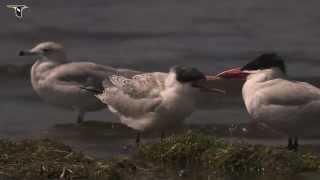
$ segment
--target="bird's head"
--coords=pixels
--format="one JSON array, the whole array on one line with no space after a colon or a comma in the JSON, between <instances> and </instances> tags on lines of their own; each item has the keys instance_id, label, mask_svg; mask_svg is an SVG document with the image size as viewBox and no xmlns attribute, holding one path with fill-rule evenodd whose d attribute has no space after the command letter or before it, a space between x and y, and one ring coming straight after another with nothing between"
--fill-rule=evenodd
<instances>
[{"instance_id":1,"label":"bird's head","mask_svg":"<svg viewBox=\"0 0 320 180\"><path fill-rule=\"evenodd\" d=\"M248 77L246 76L251 75L258 74L268 72L275 72L273 71L279 72L282 74L286 74L286 67L284 61L281 56L275 53L266 53L259 56L252 61L241 67L229 69L217 75L218 77L227 78L238 78L242 79Z\"/></svg>"},{"instance_id":2,"label":"bird's head","mask_svg":"<svg viewBox=\"0 0 320 180\"><path fill-rule=\"evenodd\" d=\"M171 68L170 72L173 72L176 76L176 80L181 83L189 83L206 80L206 78L204 74L197 69L195 68L183 66L175 66Z\"/></svg>"},{"instance_id":3,"label":"bird's head","mask_svg":"<svg viewBox=\"0 0 320 180\"><path fill-rule=\"evenodd\" d=\"M44 57L45 58L56 61L65 61L66 59L66 54L64 50L62 45L58 43L52 42L44 42L40 43L31 49L29 50L23 50L19 52L19 55L22 56L36 56L42 58Z\"/></svg>"},{"instance_id":4,"label":"bird's head","mask_svg":"<svg viewBox=\"0 0 320 180\"><path fill-rule=\"evenodd\" d=\"M170 73L175 78L175 82L177 82L183 85L187 85L193 87L191 88L199 89L202 91L214 92L225 93L223 90L212 88L208 88L206 83L207 79L205 75L202 72L195 68L183 66L175 66L171 68L169 75L170 77Z\"/></svg>"}]
</instances>

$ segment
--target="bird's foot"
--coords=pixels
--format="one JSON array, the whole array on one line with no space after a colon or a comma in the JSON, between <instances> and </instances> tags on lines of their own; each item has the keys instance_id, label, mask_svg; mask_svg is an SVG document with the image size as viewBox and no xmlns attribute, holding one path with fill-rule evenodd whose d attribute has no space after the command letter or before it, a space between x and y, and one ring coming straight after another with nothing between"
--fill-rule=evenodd
<instances>
[{"instance_id":1,"label":"bird's foot","mask_svg":"<svg viewBox=\"0 0 320 180\"><path fill-rule=\"evenodd\" d=\"M163 132L161 132L161 138L160 136L161 140L160 138L161 144L163 142L165 137L165 133Z\"/></svg>"},{"instance_id":2,"label":"bird's foot","mask_svg":"<svg viewBox=\"0 0 320 180\"><path fill-rule=\"evenodd\" d=\"M83 123L83 119L81 118L77 118L77 123L79 124Z\"/></svg>"},{"instance_id":3,"label":"bird's foot","mask_svg":"<svg viewBox=\"0 0 320 180\"><path fill-rule=\"evenodd\" d=\"M298 138L294 137L296 138L289 138L288 140L288 144L287 149L291 151L298 151L299 144L298 143Z\"/></svg>"},{"instance_id":4,"label":"bird's foot","mask_svg":"<svg viewBox=\"0 0 320 180\"><path fill-rule=\"evenodd\" d=\"M84 115L85 113L79 110L78 109L77 123L79 124L83 123Z\"/></svg>"},{"instance_id":5,"label":"bird's foot","mask_svg":"<svg viewBox=\"0 0 320 180\"><path fill-rule=\"evenodd\" d=\"M136 140L136 147L138 148L140 144L140 133L137 133Z\"/></svg>"},{"instance_id":6,"label":"bird's foot","mask_svg":"<svg viewBox=\"0 0 320 180\"><path fill-rule=\"evenodd\" d=\"M292 138L289 138L288 141L287 149L290 150L294 149L293 148Z\"/></svg>"},{"instance_id":7,"label":"bird's foot","mask_svg":"<svg viewBox=\"0 0 320 180\"><path fill-rule=\"evenodd\" d=\"M298 139L299 138L295 137L293 143L293 149L294 151L298 151L299 146Z\"/></svg>"}]
</instances>

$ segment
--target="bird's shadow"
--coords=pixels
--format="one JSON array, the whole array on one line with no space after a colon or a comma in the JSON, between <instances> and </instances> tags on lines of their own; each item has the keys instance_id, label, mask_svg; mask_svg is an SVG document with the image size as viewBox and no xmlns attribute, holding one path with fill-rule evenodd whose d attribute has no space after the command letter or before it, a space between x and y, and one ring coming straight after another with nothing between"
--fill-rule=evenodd
<instances>
[{"instance_id":1,"label":"bird's shadow","mask_svg":"<svg viewBox=\"0 0 320 180\"><path fill-rule=\"evenodd\" d=\"M53 132L60 133L71 136L79 136L79 138L84 139L96 139L116 137L117 139L120 138L126 138L130 137L136 133L135 131L119 123L111 122L107 122L91 120L78 124L74 123L60 124L56 124L52 129Z\"/></svg>"},{"instance_id":2,"label":"bird's shadow","mask_svg":"<svg viewBox=\"0 0 320 180\"><path fill-rule=\"evenodd\" d=\"M112 141L122 139L133 139L136 137L137 131L134 130L120 123L113 122L109 122L90 120L91 121L86 121L80 124L72 123L61 124L57 124L50 130L54 134L69 137L77 138L83 140L88 140L92 139L97 140L101 139L105 140L107 139ZM254 127L255 128L250 127L246 124L232 125L210 124L201 125L197 124L186 124L188 125L183 125L178 128L175 128L171 131L165 131L167 137L173 134L181 134L190 131L200 132L217 136L221 137L240 136L260 138L259 137L257 132L265 131ZM150 131L148 132L142 132L141 134L143 138L152 139L156 139L160 138L160 132L154 131ZM249 129L249 132L242 132L242 129ZM266 137L265 133L263 137ZM274 135L270 135L271 137Z\"/></svg>"}]
</instances>

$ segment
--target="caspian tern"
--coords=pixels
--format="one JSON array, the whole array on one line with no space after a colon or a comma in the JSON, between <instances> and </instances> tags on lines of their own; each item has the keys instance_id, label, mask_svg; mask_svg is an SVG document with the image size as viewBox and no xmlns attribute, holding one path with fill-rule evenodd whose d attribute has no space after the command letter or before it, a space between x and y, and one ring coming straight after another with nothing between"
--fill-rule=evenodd
<instances>
[{"instance_id":1,"label":"caspian tern","mask_svg":"<svg viewBox=\"0 0 320 180\"><path fill-rule=\"evenodd\" d=\"M289 80L286 74L286 67L282 57L274 53L267 54L263 54L241 68L236 68L222 72L217 76L224 78L246 78L246 81L242 89L242 93L246 108L248 112L254 120L264 123L269 126L288 135L288 148L291 149L297 150L298 146L298 137L304 135L319 132L320 126L320 89L308 83Z\"/></svg>"},{"instance_id":2,"label":"caspian tern","mask_svg":"<svg viewBox=\"0 0 320 180\"><path fill-rule=\"evenodd\" d=\"M102 82L107 76L114 74L120 74L127 77L132 77L132 75L140 73L140 72L123 69L116 69L111 67L88 62L68 62L65 52L62 45L54 42L44 42L39 44L30 50L26 51L20 51L19 56L35 56L36 60L31 69L31 81L33 88L42 99L53 105L64 108L73 110L78 112L77 121L81 123L86 112L99 110L105 108L105 105L91 93L82 90L80 87L85 86L89 87L90 86L103 91Z\"/></svg>"},{"instance_id":3,"label":"caspian tern","mask_svg":"<svg viewBox=\"0 0 320 180\"><path fill-rule=\"evenodd\" d=\"M84 87L84 89L94 92L99 99L108 106L109 110L118 116L122 123L138 131L144 131L161 130L161 137L163 137L163 133L166 129L173 128L180 125L185 119L191 115L195 108L196 95L201 91L224 93L224 92L218 89L210 89L206 88L206 78L201 72L194 68L180 66L176 66L171 69L169 73L156 72L139 74L129 78L117 75L113 75L104 81L104 90L100 92L99 91ZM138 133L136 141L138 146L140 139L140 133Z\"/></svg>"}]
</instances>

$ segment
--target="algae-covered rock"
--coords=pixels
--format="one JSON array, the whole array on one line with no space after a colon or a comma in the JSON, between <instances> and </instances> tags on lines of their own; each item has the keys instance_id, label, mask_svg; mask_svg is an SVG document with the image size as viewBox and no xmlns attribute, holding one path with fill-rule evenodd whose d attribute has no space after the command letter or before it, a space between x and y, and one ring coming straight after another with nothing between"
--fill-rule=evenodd
<instances>
[{"instance_id":1,"label":"algae-covered rock","mask_svg":"<svg viewBox=\"0 0 320 180\"><path fill-rule=\"evenodd\" d=\"M73 151L71 148L61 143L48 139L41 140L25 140L17 142L6 140L0 140L0 170L1 174L11 177L16 177L28 179L35 177L39 178L40 177L52 179L61 178L69 179L74 178L101 177L107 177L111 179L117 176L117 172L113 168L113 163L104 161L98 161L81 153Z\"/></svg>"},{"instance_id":2,"label":"algae-covered rock","mask_svg":"<svg viewBox=\"0 0 320 180\"><path fill-rule=\"evenodd\" d=\"M158 143L145 144L139 148L139 155L147 160L150 160L163 163L172 167L187 167L192 168L201 166L203 169L208 168L216 174L241 175L284 174L299 173L309 171L317 171L320 166L320 159L316 156L304 151L298 152L289 151L282 147L271 147L259 145L252 145L244 143L228 143L220 139L210 136L197 133L188 133L188 134L169 137Z\"/></svg>"},{"instance_id":3,"label":"algae-covered rock","mask_svg":"<svg viewBox=\"0 0 320 180\"><path fill-rule=\"evenodd\" d=\"M271 147L259 145L252 145L244 143L231 143L211 136L198 133L188 133L168 137L159 142L154 142L143 144L131 155L127 157L123 157L117 156L110 160L99 160L85 155L79 152L72 150L70 147L56 141L48 139L38 140L28 140L18 141L0 140L0 175L4 175L21 179L102 179L106 180L137 179L155 179L155 177L161 177L157 179L169 179L175 176L186 176L186 174L193 175L198 179L202 172L219 176L230 175L263 175L267 174L278 175L288 175L311 171L319 171L320 159L316 156L303 150L298 152L289 151L282 147Z\"/></svg>"},{"instance_id":4,"label":"algae-covered rock","mask_svg":"<svg viewBox=\"0 0 320 180\"><path fill-rule=\"evenodd\" d=\"M266 174L280 174L285 175L304 172L309 171L317 171L319 167L320 163L320 159L312 154L305 152L299 152L289 151L284 148L274 147L268 147L260 145L236 144L229 144L222 148L210 147L203 155L203 160L206 165L214 170L218 173L242 175L247 174L261 175Z\"/></svg>"},{"instance_id":5,"label":"algae-covered rock","mask_svg":"<svg viewBox=\"0 0 320 180\"><path fill-rule=\"evenodd\" d=\"M187 134L183 135L171 136L158 143L145 144L139 147L139 154L147 160L158 161L173 165L182 165L194 163L200 163L202 154L211 147L219 147L224 145L223 141L216 139L216 138L200 134Z\"/></svg>"}]
</instances>

